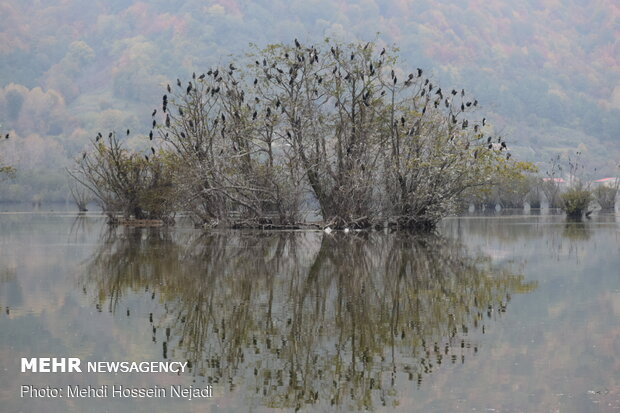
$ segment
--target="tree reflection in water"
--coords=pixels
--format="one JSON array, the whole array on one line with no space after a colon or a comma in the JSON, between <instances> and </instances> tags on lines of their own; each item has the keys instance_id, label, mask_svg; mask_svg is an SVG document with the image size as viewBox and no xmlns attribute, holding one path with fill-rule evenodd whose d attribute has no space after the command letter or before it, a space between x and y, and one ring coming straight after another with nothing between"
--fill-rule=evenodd
<instances>
[{"instance_id":1,"label":"tree reflection in water","mask_svg":"<svg viewBox=\"0 0 620 413\"><path fill-rule=\"evenodd\" d=\"M106 306L115 313L126 294L145 293L151 296L156 309L149 319L153 329L153 340L162 340L163 358L191 361L192 373L210 383L232 389L241 386L255 403L268 406L300 408L306 404L335 405L356 410L398 404L398 383L408 379L421 384L424 376L443 363L463 363L467 356L478 349L468 338L468 329L484 329L484 324L506 310L511 294L532 291L536 286L507 269L495 268L487 257L470 255L461 245L438 236L419 237L408 234L327 235L317 232L228 232L202 235L149 229L121 229L108 234L102 245L89 261L83 279L85 288L95 291L98 306Z\"/></svg>"}]
</instances>

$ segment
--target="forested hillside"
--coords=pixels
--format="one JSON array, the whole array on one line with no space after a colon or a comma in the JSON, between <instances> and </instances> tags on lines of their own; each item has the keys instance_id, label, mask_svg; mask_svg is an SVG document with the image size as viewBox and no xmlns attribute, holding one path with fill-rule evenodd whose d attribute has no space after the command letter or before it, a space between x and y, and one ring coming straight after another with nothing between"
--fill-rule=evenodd
<instances>
[{"instance_id":1,"label":"forested hillside","mask_svg":"<svg viewBox=\"0 0 620 413\"><path fill-rule=\"evenodd\" d=\"M12 0L0 2L0 130L12 136L0 144L0 157L18 170L17 178L0 183L0 200L62 200L67 196L65 168L99 132L131 129L128 145L140 145L149 131L151 110L158 105L166 84L188 79L192 72L205 73L211 65L223 64L250 50L249 43L262 47L270 43L291 42L295 36L307 43L321 41L326 37L347 40L375 41L399 47L402 66L420 67L447 88L464 88L475 95L495 132L507 136L515 155L533 162L547 161L555 154L582 151L592 173L599 177L618 174L620 147L620 4L611 0L532 0L515 3L508 0L444 0L388 1L276 0L244 1L155 0L147 2L127 0L72 0L56 1Z\"/></svg>"}]
</instances>

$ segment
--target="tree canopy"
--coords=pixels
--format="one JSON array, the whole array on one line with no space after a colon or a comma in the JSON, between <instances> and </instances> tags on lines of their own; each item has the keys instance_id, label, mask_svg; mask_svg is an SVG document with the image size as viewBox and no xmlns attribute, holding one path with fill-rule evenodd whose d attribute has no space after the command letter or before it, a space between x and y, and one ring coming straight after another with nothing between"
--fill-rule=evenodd
<instances>
[{"instance_id":1,"label":"tree canopy","mask_svg":"<svg viewBox=\"0 0 620 413\"><path fill-rule=\"evenodd\" d=\"M494 184L500 175L523 170L523 164L512 159L505 140L498 136L491 136L483 118L476 116L478 100L463 89L444 89L420 67L406 72L400 67L396 49L379 48L373 43L344 43L327 39L319 45L303 44L296 38L292 44L275 44L262 49L255 47L245 56L166 86L160 105L152 111L151 152L157 144L173 164L172 178L181 208L189 211L200 225L212 225L224 222L237 226L264 224L291 226L301 221L304 211L316 204L325 224L337 228L364 228L384 224L408 228L432 229L441 218L455 211L464 192ZM111 168L102 154L121 150L117 140L110 140L110 150L98 138L96 144L100 164L79 163L83 169ZM160 160L147 156L139 161L152 166ZM86 181L96 189L101 185L86 173Z\"/></svg>"}]
</instances>

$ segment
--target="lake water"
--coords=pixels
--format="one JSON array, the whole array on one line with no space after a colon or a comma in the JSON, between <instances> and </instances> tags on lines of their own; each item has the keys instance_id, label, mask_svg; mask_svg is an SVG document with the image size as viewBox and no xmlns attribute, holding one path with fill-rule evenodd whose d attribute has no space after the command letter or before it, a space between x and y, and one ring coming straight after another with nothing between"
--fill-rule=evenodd
<instances>
[{"instance_id":1,"label":"lake water","mask_svg":"<svg viewBox=\"0 0 620 413\"><path fill-rule=\"evenodd\" d=\"M357 411L448 412L620 412L620 226L615 215L597 215L583 222L570 222L558 215L497 215L445 219L437 236L418 236L390 233L256 232L218 232L206 234L181 226L174 229L109 229L99 214L77 217L69 212L49 213L0 213L0 411L5 412L117 412ZM80 357L83 368L88 361L188 361L186 373L21 373L21 357ZM67 398L66 387L75 385L167 389L166 398ZM190 400L170 397L170 386L212 388L212 398ZM21 385L65 389L63 398L21 397Z\"/></svg>"}]
</instances>

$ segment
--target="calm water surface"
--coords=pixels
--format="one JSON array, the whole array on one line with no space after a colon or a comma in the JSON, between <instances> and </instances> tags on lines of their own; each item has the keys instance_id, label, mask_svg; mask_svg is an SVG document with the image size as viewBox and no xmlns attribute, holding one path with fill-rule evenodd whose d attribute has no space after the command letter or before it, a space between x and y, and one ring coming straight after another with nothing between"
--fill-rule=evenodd
<instances>
[{"instance_id":1,"label":"calm water surface","mask_svg":"<svg viewBox=\"0 0 620 413\"><path fill-rule=\"evenodd\" d=\"M383 233L261 232L221 232L206 234L181 226L174 229L109 229L100 215L77 216L67 213L0 214L0 412L117 412L357 411L450 412L620 412L620 227L614 215L600 215L582 223L568 222L561 216L522 215L456 218L445 220L438 235L422 236ZM78 384L138 387L213 386L213 397L205 400L145 399L20 398L20 385L63 387ZM186 374L20 373L20 357L64 357L93 361L189 361L191 368Z\"/></svg>"}]
</instances>

